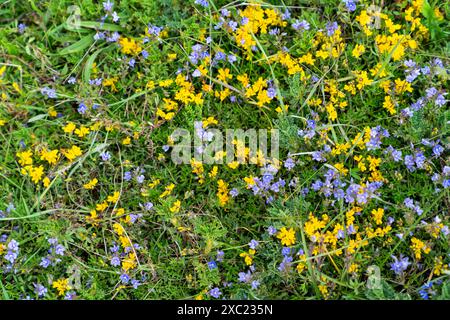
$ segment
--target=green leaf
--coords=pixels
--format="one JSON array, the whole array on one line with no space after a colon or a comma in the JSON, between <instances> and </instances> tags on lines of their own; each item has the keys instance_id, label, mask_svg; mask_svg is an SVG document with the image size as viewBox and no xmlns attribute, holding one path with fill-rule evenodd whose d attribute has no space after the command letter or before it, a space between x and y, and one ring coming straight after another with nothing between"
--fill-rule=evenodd
<instances>
[{"instance_id":1,"label":"green leaf","mask_svg":"<svg viewBox=\"0 0 450 320\"><path fill-rule=\"evenodd\" d=\"M101 48L94 52L87 60L84 67L83 72L83 80L87 83L89 82L90 78L90 76L93 64L94 63L96 58L98 55L104 48Z\"/></svg>"},{"instance_id":2,"label":"green leaf","mask_svg":"<svg viewBox=\"0 0 450 320\"><path fill-rule=\"evenodd\" d=\"M89 47L94 41L93 34L89 34L81 39L75 43L61 50L58 54L59 55L63 55L70 54L81 51Z\"/></svg>"},{"instance_id":3,"label":"green leaf","mask_svg":"<svg viewBox=\"0 0 450 320\"><path fill-rule=\"evenodd\" d=\"M43 119L47 117L47 114L39 114L41 115L37 115L33 117L28 120L28 123L35 122Z\"/></svg>"},{"instance_id":4,"label":"green leaf","mask_svg":"<svg viewBox=\"0 0 450 320\"><path fill-rule=\"evenodd\" d=\"M123 31L125 30L121 27L117 25L107 23L103 23L92 21L81 21L80 24L81 27L89 28L98 30L117 31Z\"/></svg>"}]
</instances>

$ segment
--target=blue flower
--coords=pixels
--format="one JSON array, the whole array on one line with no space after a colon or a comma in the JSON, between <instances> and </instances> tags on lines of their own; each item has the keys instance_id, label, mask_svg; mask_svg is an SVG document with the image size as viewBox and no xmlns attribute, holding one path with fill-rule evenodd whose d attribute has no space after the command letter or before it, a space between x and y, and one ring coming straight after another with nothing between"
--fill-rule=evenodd
<instances>
[{"instance_id":1,"label":"blue flower","mask_svg":"<svg viewBox=\"0 0 450 320\"><path fill-rule=\"evenodd\" d=\"M81 114L85 114L87 110L87 106L83 103L80 103L77 109L77 112Z\"/></svg>"},{"instance_id":2,"label":"blue flower","mask_svg":"<svg viewBox=\"0 0 450 320\"><path fill-rule=\"evenodd\" d=\"M24 33L27 26L23 23L20 23L18 26L18 30L20 34L23 34Z\"/></svg>"},{"instance_id":3,"label":"blue flower","mask_svg":"<svg viewBox=\"0 0 450 320\"><path fill-rule=\"evenodd\" d=\"M293 24L292 23L292 28L298 31L301 30L308 30L310 29L310 25L306 20L298 21L300 20L295 20Z\"/></svg>"},{"instance_id":4,"label":"blue flower","mask_svg":"<svg viewBox=\"0 0 450 320\"><path fill-rule=\"evenodd\" d=\"M326 26L327 36L329 36L329 37L333 36L335 32L338 28L339 27L337 23L338 22L328 22Z\"/></svg>"},{"instance_id":5,"label":"blue flower","mask_svg":"<svg viewBox=\"0 0 450 320\"><path fill-rule=\"evenodd\" d=\"M275 234L276 234L277 230L275 227L271 226L269 226L267 230L268 234L271 236Z\"/></svg>"},{"instance_id":6,"label":"blue flower","mask_svg":"<svg viewBox=\"0 0 450 320\"><path fill-rule=\"evenodd\" d=\"M45 87L41 89L41 93L44 95L45 95L49 98L55 98L57 97L56 92L55 90L47 87Z\"/></svg>"},{"instance_id":7,"label":"blue flower","mask_svg":"<svg viewBox=\"0 0 450 320\"><path fill-rule=\"evenodd\" d=\"M218 252L217 250L216 259L218 262L222 262L224 257L224 252L220 250Z\"/></svg>"},{"instance_id":8,"label":"blue flower","mask_svg":"<svg viewBox=\"0 0 450 320\"><path fill-rule=\"evenodd\" d=\"M33 283L33 285L35 288L35 293L39 296L37 297L42 297L46 295L48 291L48 289L42 285L41 284L37 284Z\"/></svg>"},{"instance_id":9,"label":"blue flower","mask_svg":"<svg viewBox=\"0 0 450 320\"><path fill-rule=\"evenodd\" d=\"M130 279L129 275L128 275L124 273L125 274L121 274L120 279L123 284L127 284L130 280Z\"/></svg>"},{"instance_id":10,"label":"blue flower","mask_svg":"<svg viewBox=\"0 0 450 320\"><path fill-rule=\"evenodd\" d=\"M220 289L216 287L214 288L209 291L209 295L215 298L219 298L222 294L220 290L218 290Z\"/></svg>"},{"instance_id":11,"label":"blue flower","mask_svg":"<svg viewBox=\"0 0 450 320\"><path fill-rule=\"evenodd\" d=\"M114 3L109 0L105 1L107 2L103 2L103 7L105 11L111 11L113 7Z\"/></svg>"},{"instance_id":12,"label":"blue flower","mask_svg":"<svg viewBox=\"0 0 450 320\"><path fill-rule=\"evenodd\" d=\"M232 188L234 189L231 189L229 193L233 198L237 196L238 196L239 193L237 189L236 188Z\"/></svg>"},{"instance_id":13,"label":"blue flower","mask_svg":"<svg viewBox=\"0 0 450 320\"><path fill-rule=\"evenodd\" d=\"M195 0L195 4L200 5L206 8L210 5L209 4L208 0Z\"/></svg>"},{"instance_id":14,"label":"blue flower","mask_svg":"<svg viewBox=\"0 0 450 320\"><path fill-rule=\"evenodd\" d=\"M100 156L102 160L103 161L105 162L110 160L111 158L111 156L109 152L107 151L102 151L104 152L100 153Z\"/></svg>"},{"instance_id":15,"label":"blue flower","mask_svg":"<svg viewBox=\"0 0 450 320\"><path fill-rule=\"evenodd\" d=\"M343 2L345 5L348 11L352 12L356 10L356 6L355 1L358 1L356 0L343 0Z\"/></svg>"},{"instance_id":16,"label":"blue flower","mask_svg":"<svg viewBox=\"0 0 450 320\"><path fill-rule=\"evenodd\" d=\"M211 270L217 268L217 265L215 261L213 260L209 261L207 264L209 269Z\"/></svg>"},{"instance_id":17,"label":"blue flower","mask_svg":"<svg viewBox=\"0 0 450 320\"><path fill-rule=\"evenodd\" d=\"M250 248L254 250L258 247L259 243L259 242L253 239L252 239L249 244L248 244Z\"/></svg>"},{"instance_id":18,"label":"blue flower","mask_svg":"<svg viewBox=\"0 0 450 320\"><path fill-rule=\"evenodd\" d=\"M408 257L403 257L403 255L401 253L399 258L396 258L398 257L392 255L392 259L395 261L389 266L391 266L391 270L397 275L402 275L403 273L408 267L411 264Z\"/></svg>"},{"instance_id":19,"label":"blue flower","mask_svg":"<svg viewBox=\"0 0 450 320\"><path fill-rule=\"evenodd\" d=\"M112 18L113 22L118 22L120 18L116 12L114 11L112 15Z\"/></svg>"}]
</instances>

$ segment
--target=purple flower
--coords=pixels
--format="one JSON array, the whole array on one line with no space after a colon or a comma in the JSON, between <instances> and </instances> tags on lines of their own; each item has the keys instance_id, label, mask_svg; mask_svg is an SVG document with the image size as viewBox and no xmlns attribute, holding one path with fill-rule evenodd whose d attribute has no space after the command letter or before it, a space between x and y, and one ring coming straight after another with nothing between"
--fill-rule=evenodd
<instances>
[{"instance_id":1,"label":"purple flower","mask_svg":"<svg viewBox=\"0 0 450 320\"><path fill-rule=\"evenodd\" d=\"M152 204L154 203L148 202L144 204L144 206L145 210L146 210L148 211L152 209L154 205Z\"/></svg>"},{"instance_id":2,"label":"purple flower","mask_svg":"<svg viewBox=\"0 0 450 320\"><path fill-rule=\"evenodd\" d=\"M210 5L209 4L208 0L195 0L195 4L200 5L206 8Z\"/></svg>"},{"instance_id":3,"label":"purple flower","mask_svg":"<svg viewBox=\"0 0 450 320\"><path fill-rule=\"evenodd\" d=\"M221 290L220 292L219 288L216 287L214 288L209 291L209 295L217 299L218 297L219 299L220 295L222 295Z\"/></svg>"},{"instance_id":4,"label":"purple flower","mask_svg":"<svg viewBox=\"0 0 450 320\"><path fill-rule=\"evenodd\" d=\"M130 181L132 179L132 175L130 171L126 171L125 173L124 171L124 178L122 178L126 181Z\"/></svg>"},{"instance_id":5,"label":"purple flower","mask_svg":"<svg viewBox=\"0 0 450 320\"><path fill-rule=\"evenodd\" d=\"M16 240L12 239L9 243L7 247L10 251L11 250L15 252L19 251L19 244Z\"/></svg>"},{"instance_id":6,"label":"purple flower","mask_svg":"<svg viewBox=\"0 0 450 320\"><path fill-rule=\"evenodd\" d=\"M436 88L432 87L427 89L426 90L426 97L429 99L433 98L438 92Z\"/></svg>"},{"instance_id":7,"label":"purple flower","mask_svg":"<svg viewBox=\"0 0 450 320\"><path fill-rule=\"evenodd\" d=\"M120 36L121 35L117 32L114 32L111 36L106 39L109 42L117 42L119 40Z\"/></svg>"},{"instance_id":8,"label":"purple flower","mask_svg":"<svg viewBox=\"0 0 450 320\"><path fill-rule=\"evenodd\" d=\"M209 261L207 264L209 269L211 270L217 268L217 265L215 261L213 260Z\"/></svg>"},{"instance_id":9,"label":"purple flower","mask_svg":"<svg viewBox=\"0 0 450 320\"><path fill-rule=\"evenodd\" d=\"M104 32L96 32L96 33L93 38L95 39L93 40L97 40L97 41L105 38L106 36Z\"/></svg>"},{"instance_id":10,"label":"purple flower","mask_svg":"<svg viewBox=\"0 0 450 320\"><path fill-rule=\"evenodd\" d=\"M87 110L87 106L83 103L80 103L77 109L77 112L81 114L85 114Z\"/></svg>"},{"instance_id":11,"label":"purple flower","mask_svg":"<svg viewBox=\"0 0 450 320\"><path fill-rule=\"evenodd\" d=\"M358 1L356 0L343 0L342 2L344 3L348 11L352 12L356 10L356 6L355 1Z\"/></svg>"},{"instance_id":12,"label":"purple flower","mask_svg":"<svg viewBox=\"0 0 450 320\"><path fill-rule=\"evenodd\" d=\"M259 243L259 242L253 239L252 239L249 244L248 244L250 248L254 250L258 247Z\"/></svg>"},{"instance_id":13,"label":"purple flower","mask_svg":"<svg viewBox=\"0 0 450 320\"><path fill-rule=\"evenodd\" d=\"M284 166L285 168L290 171L291 170L295 167L295 161L291 158L289 158L285 161Z\"/></svg>"},{"instance_id":14,"label":"purple flower","mask_svg":"<svg viewBox=\"0 0 450 320\"><path fill-rule=\"evenodd\" d=\"M410 264L409 259L408 257L403 257L403 255L401 253L399 258L398 258L392 255L392 259L395 261L392 263L391 264L391 268L390 270L394 271L395 274L401 276L406 269L407 269Z\"/></svg>"},{"instance_id":15,"label":"purple flower","mask_svg":"<svg viewBox=\"0 0 450 320\"><path fill-rule=\"evenodd\" d=\"M109 152L107 151L102 151L104 152L100 153L100 156L102 160L103 161L105 162L110 160L111 158L111 156Z\"/></svg>"},{"instance_id":16,"label":"purple flower","mask_svg":"<svg viewBox=\"0 0 450 320\"><path fill-rule=\"evenodd\" d=\"M116 256L114 256L111 260L110 262L112 266L116 267L120 265L121 263L120 258Z\"/></svg>"},{"instance_id":17,"label":"purple flower","mask_svg":"<svg viewBox=\"0 0 450 320\"><path fill-rule=\"evenodd\" d=\"M271 226L269 226L267 230L268 234L271 236L275 234L276 234L277 230L275 227Z\"/></svg>"},{"instance_id":18,"label":"purple flower","mask_svg":"<svg viewBox=\"0 0 450 320\"><path fill-rule=\"evenodd\" d=\"M116 12L114 11L112 15L112 18L113 22L118 22L120 18Z\"/></svg>"},{"instance_id":19,"label":"purple flower","mask_svg":"<svg viewBox=\"0 0 450 320\"><path fill-rule=\"evenodd\" d=\"M227 58L228 62L233 63L237 61L237 57L235 55L231 54L227 56Z\"/></svg>"},{"instance_id":20,"label":"purple flower","mask_svg":"<svg viewBox=\"0 0 450 320\"><path fill-rule=\"evenodd\" d=\"M132 287L135 289L136 289L141 285L140 281L136 279L132 279L131 282Z\"/></svg>"},{"instance_id":21,"label":"purple flower","mask_svg":"<svg viewBox=\"0 0 450 320\"><path fill-rule=\"evenodd\" d=\"M282 15L282 20L287 20L291 18L291 14L289 10L286 9Z\"/></svg>"},{"instance_id":22,"label":"purple flower","mask_svg":"<svg viewBox=\"0 0 450 320\"><path fill-rule=\"evenodd\" d=\"M292 23L292 28L298 31L299 30L308 30L310 29L310 25L306 20L298 21L300 20L295 20L293 24Z\"/></svg>"},{"instance_id":23,"label":"purple flower","mask_svg":"<svg viewBox=\"0 0 450 320\"><path fill-rule=\"evenodd\" d=\"M339 26L338 26L337 22L328 22L326 26L327 36L331 37L332 36L333 36L336 31L337 30Z\"/></svg>"},{"instance_id":24,"label":"purple flower","mask_svg":"<svg viewBox=\"0 0 450 320\"><path fill-rule=\"evenodd\" d=\"M109 0L105 1L107 2L103 2L103 6L104 10L109 12L110 11L112 10L114 3Z\"/></svg>"},{"instance_id":25,"label":"purple flower","mask_svg":"<svg viewBox=\"0 0 450 320\"><path fill-rule=\"evenodd\" d=\"M282 255L285 256L289 256L291 253L291 248L289 247L283 247L282 250Z\"/></svg>"},{"instance_id":26,"label":"purple flower","mask_svg":"<svg viewBox=\"0 0 450 320\"><path fill-rule=\"evenodd\" d=\"M252 280L251 279L252 275L250 271L245 272L247 273L243 272L239 272L238 275L239 278L238 279L239 282L248 283Z\"/></svg>"},{"instance_id":27,"label":"purple flower","mask_svg":"<svg viewBox=\"0 0 450 320\"><path fill-rule=\"evenodd\" d=\"M41 89L41 93L44 95L45 95L49 98L55 98L57 97L56 92L55 90L47 87L45 87Z\"/></svg>"},{"instance_id":28,"label":"purple flower","mask_svg":"<svg viewBox=\"0 0 450 320\"><path fill-rule=\"evenodd\" d=\"M284 273L288 273L291 269L293 258L289 256L285 256L280 264L278 268L279 271Z\"/></svg>"},{"instance_id":29,"label":"purple flower","mask_svg":"<svg viewBox=\"0 0 450 320\"><path fill-rule=\"evenodd\" d=\"M226 58L226 54L220 51L216 53L214 57L214 60L218 61L225 60Z\"/></svg>"},{"instance_id":30,"label":"purple flower","mask_svg":"<svg viewBox=\"0 0 450 320\"><path fill-rule=\"evenodd\" d=\"M436 144L433 148L432 151L433 149L433 154L438 157L439 156L441 155L444 150L444 146L443 148L440 144Z\"/></svg>"},{"instance_id":31,"label":"purple flower","mask_svg":"<svg viewBox=\"0 0 450 320\"><path fill-rule=\"evenodd\" d=\"M129 274L128 276L126 273L122 273L124 274L121 274L120 279L123 284L127 284L130 280Z\"/></svg>"},{"instance_id":32,"label":"purple flower","mask_svg":"<svg viewBox=\"0 0 450 320\"><path fill-rule=\"evenodd\" d=\"M224 252L220 250L218 252L217 250L216 259L218 262L222 262L224 257Z\"/></svg>"},{"instance_id":33,"label":"purple flower","mask_svg":"<svg viewBox=\"0 0 450 320\"><path fill-rule=\"evenodd\" d=\"M445 105L446 101L446 99L445 99L443 94L439 94L435 100L436 101L434 101L436 105L440 107L444 105Z\"/></svg>"},{"instance_id":34,"label":"purple flower","mask_svg":"<svg viewBox=\"0 0 450 320\"><path fill-rule=\"evenodd\" d=\"M46 267L50 266L51 262L47 257L43 257L41 260L40 264L38 264L44 268L48 268Z\"/></svg>"},{"instance_id":35,"label":"purple flower","mask_svg":"<svg viewBox=\"0 0 450 320\"><path fill-rule=\"evenodd\" d=\"M231 189L229 193L233 198L237 196L238 196L239 193L237 189L236 188L232 188L234 189Z\"/></svg>"},{"instance_id":36,"label":"purple flower","mask_svg":"<svg viewBox=\"0 0 450 320\"><path fill-rule=\"evenodd\" d=\"M140 175L136 177L136 179L137 183L142 184L144 182L145 178L145 177L144 175Z\"/></svg>"},{"instance_id":37,"label":"purple flower","mask_svg":"<svg viewBox=\"0 0 450 320\"><path fill-rule=\"evenodd\" d=\"M34 289L35 287L35 293L39 296L37 297L42 297L46 295L48 291L47 288L40 284L33 283Z\"/></svg>"},{"instance_id":38,"label":"purple flower","mask_svg":"<svg viewBox=\"0 0 450 320\"><path fill-rule=\"evenodd\" d=\"M269 87L271 88L268 88L267 92L267 96L272 99L275 97L276 97L276 95L277 93L275 88L273 87Z\"/></svg>"},{"instance_id":39,"label":"purple flower","mask_svg":"<svg viewBox=\"0 0 450 320\"><path fill-rule=\"evenodd\" d=\"M58 255L63 256L65 251L65 249L63 245L59 244L57 245L56 245L55 249L55 253Z\"/></svg>"},{"instance_id":40,"label":"purple flower","mask_svg":"<svg viewBox=\"0 0 450 320\"><path fill-rule=\"evenodd\" d=\"M161 32L163 29L163 27L160 27L149 24L148 27L148 33L153 36L158 37Z\"/></svg>"},{"instance_id":41,"label":"purple flower","mask_svg":"<svg viewBox=\"0 0 450 320\"><path fill-rule=\"evenodd\" d=\"M260 283L258 280L253 280L251 284L252 288L253 289L255 290L259 287Z\"/></svg>"},{"instance_id":42,"label":"purple flower","mask_svg":"<svg viewBox=\"0 0 450 320\"><path fill-rule=\"evenodd\" d=\"M18 26L18 30L20 34L23 34L24 33L27 26L23 23L20 23Z\"/></svg>"}]
</instances>

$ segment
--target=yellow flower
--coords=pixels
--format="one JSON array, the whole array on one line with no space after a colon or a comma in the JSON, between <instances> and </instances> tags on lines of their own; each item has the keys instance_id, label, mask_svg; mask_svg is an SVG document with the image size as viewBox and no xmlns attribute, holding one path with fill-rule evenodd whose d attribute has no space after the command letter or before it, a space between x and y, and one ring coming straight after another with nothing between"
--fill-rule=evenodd
<instances>
[{"instance_id":1,"label":"yellow flower","mask_svg":"<svg viewBox=\"0 0 450 320\"><path fill-rule=\"evenodd\" d=\"M69 134L73 133L73 132L76 128L75 124L73 122L69 122L63 127L63 131L66 133L70 133Z\"/></svg>"},{"instance_id":2,"label":"yellow flower","mask_svg":"<svg viewBox=\"0 0 450 320\"><path fill-rule=\"evenodd\" d=\"M129 137L127 137L123 139L122 142L123 145L129 145L131 142L131 138Z\"/></svg>"},{"instance_id":3,"label":"yellow flower","mask_svg":"<svg viewBox=\"0 0 450 320\"><path fill-rule=\"evenodd\" d=\"M57 289L58 293L59 296L63 296L65 292L71 289L70 285L69 284L69 280L67 279L63 279L63 278L53 282L52 287L56 289Z\"/></svg>"},{"instance_id":4,"label":"yellow flower","mask_svg":"<svg viewBox=\"0 0 450 320\"><path fill-rule=\"evenodd\" d=\"M354 273L358 272L359 266L358 264L354 263L353 263L349 266L348 271L350 273Z\"/></svg>"},{"instance_id":5,"label":"yellow flower","mask_svg":"<svg viewBox=\"0 0 450 320\"><path fill-rule=\"evenodd\" d=\"M386 95L383 103L383 107L392 115L394 115L396 112L394 104L391 97Z\"/></svg>"},{"instance_id":6,"label":"yellow flower","mask_svg":"<svg viewBox=\"0 0 450 320\"><path fill-rule=\"evenodd\" d=\"M340 172L338 173L340 173L344 175L344 176L347 175L349 170L345 168L343 164L342 163L338 163L333 166Z\"/></svg>"},{"instance_id":7,"label":"yellow flower","mask_svg":"<svg viewBox=\"0 0 450 320\"><path fill-rule=\"evenodd\" d=\"M48 111L48 115L52 117L56 117L57 115L57 113L53 106L52 106L50 107L49 107Z\"/></svg>"},{"instance_id":8,"label":"yellow flower","mask_svg":"<svg viewBox=\"0 0 450 320\"><path fill-rule=\"evenodd\" d=\"M209 172L208 176L211 178L215 178L217 176L218 172L218 166L214 166L210 172Z\"/></svg>"},{"instance_id":9,"label":"yellow flower","mask_svg":"<svg viewBox=\"0 0 450 320\"><path fill-rule=\"evenodd\" d=\"M163 80L158 83L160 87L166 87L170 86L173 82L173 80L171 79L166 79L168 80Z\"/></svg>"},{"instance_id":10,"label":"yellow flower","mask_svg":"<svg viewBox=\"0 0 450 320\"><path fill-rule=\"evenodd\" d=\"M221 206L225 206L229 199L228 188L228 184L223 180L221 179L217 181L218 187L217 195L219 199L219 203Z\"/></svg>"},{"instance_id":11,"label":"yellow flower","mask_svg":"<svg viewBox=\"0 0 450 320\"><path fill-rule=\"evenodd\" d=\"M175 201L175 202L170 209L171 212L174 213L178 213L180 210L181 205L181 201L179 200Z\"/></svg>"},{"instance_id":12,"label":"yellow flower","mask_svg":"<svg viewBox=\"0 0 450 320\"><path fill-rule=\"evenodd\" d=\"M96 210L100 212L104 211L108 206L108 203L105 201L96 205Z\"/></svg>"},{"instance_id":13,"label":"yellow flower","mask_svg":"<svg viewBox=\"0 0 450 320\"><path fill-rule=\"evenodd\" d=\"M82 155L82 151L78 146L74 145L68 150L63 152L63 153L70 162L71 162L77 157Z\"/></svg>"},{"instance_id":14,"label":"yellow flower","mask_svg":"<svg viewBox=\"0 0 450 320\"><path fill-rule=\"evenodd\" d=\"M175 186L176 185L172 183L172 184L169 185L165 187L165 191L158 197L163 198L169 195L170 195L173 190Z\"/></svg>"},{"instance_id":15,"label":"yellow flower","mask_svg":"<svg viewBox=\"0 0 450 320\"><path fill-rule=\"evenodd\" d=\"M16 155L19 159L18 161L21 166L33 165L33 161L32 156L33 154L31 150L28 150L26 151L16 153Z\"/></svg>"},{"instance_id":16,"label":"yellow flower","mask_svg":"<svg viewBox=\"0 0 450 320\"><path fill-rule=\"evenodd\" d=\"M379 158L371 157L370 154L367 158L367 160L369 163L369 170L372 171L376 171L378 166L381 164L381 159Z\"/></svg>"},{"instance_id":17,"label":"yellow flower","mask_svg":"<svg viewBox=\"0 0 450 320\"><path fill-rule=\"evenodd\" d=\"M89 134L90 131L89 128L85 127L86 126L81 126L81 127L75 130L75 134L79 137L82 138L88 134Z\"/></svg>"},{"instance_id":18,"label":"yellow flower","mask_svg":"<svg viewBox=\"0 0 450 320\"><path fill-rule=\"evenodd\" d=\"M281 244L285 246L289 246L294 245L296 241L295 236L295 232L293 228L287 229L285 228L287 227L282 227L278 233L277 236L277 238L281 240Z\"/></svg>"},{"instance_id":19,"label":"yellow flower","mask_svg":"<svg viewBox=\"0 0 450 320\"><path fill-rule=\"evenodd\" d=\"M115 203L119 200L120 194L120 192L116 191L113 193L114 194L107 197L107 202L111 203Z\"/></svg>"},{"instance_id":20,"label":"yellow flower","mask_svg":"<svg viewBox=\"0 0 450 320\"><path fill-rule=\"evenodd\" d=\"M411 240L411 246L410 246L414 253L417 260L420 260L422 256L421 254L422 252L426 254L428 254L431 250L424 242L417 238L413 237Z\"/></svg>"},{"instance_id":21,"label":"yellow flower","mask_svg":"<svg viewBox=\"0 0 450 320\"><path fill-rule=\"evenodd\" d=\"M33 182L36 184L42 179L43 172L44 168L41 164L39 167L31 167L29 173L30 177L31 177Z\"/></svg>"},{"instance_id":22,"label":"yellow flower","mask_svg":"<svg viewBox=\"0 0 450 320\"><path fill-rule=\"evenodd\" d=\"M47 177L44 177L43 181L41 182L43 182L43 186L46 188L48 188L50 184L51 180Z\"/></svg>"},{"instance_id":23,"label":"yellow flower","mask_svg":"<svg viewBox=\"0 0 450 320\"><path fill-rule=\"evenodd\" d=\"M366 71L358 71L360 72L355 72L355 73L357 77L357 85L356 85L359 90L362 90L364 87L369 85L372 84L372 80L369 79Z\"/></svg>"},{"instance_id":24,"label":"yellow flower","mask_svg":"<svg viewBox=\"0 0 450 320\"><path fill-rule=\"evenodd\" d=\"M133 39L130 39L125 37L121 37L119 40L119 45L122 47L121 52L127 54L135 54L133 55L139 54L142 50L142 49L138 43Z\"/></svg>"},{"instance_id":25,"label":"yellow flower","mask_svg":"<svg viewBox=\"0 0 450 320\"><path fill-rule=\"evenodd\" d=\"M83 185L84 188L88 190L91 190L97 185L98 181L96 178L94 178L87 183Z\"/></svg>"},{"instance_id":26,"label":"yellow flower","mask_svg":"<svg viewBox=\"0 0 450 320\"><path fill-rule=\"evenodd\" d=\"M384 214L384 210L383 208L379 208L377 209L373 209L372 212L371 212L376 224L378 225L382 224L382 219Z\"/></svg>"},{"instance_id":27,"label":"yellow flower","mask_svg":"<svg viewBox=\"0 0 450 320\"><path fill-rule=\"evenodd\" d=\"M220 80L226 84L228 79L232 79L232 75L230 74L230 70L228 68L224 69L223 70L222 68L218 70L219 75L216 77Z\"/></svg>"},{"instance_id":28,"label":"yellow flower","mask_svg":"<svg viewBox=\"0 0 450 320\"><path fill-rule=\"evenodd\" d=\"M365 52L365 48L364 45L357 44L353 50L352 53L353 57L358 58Z\"/></svg>"},{"instance_id":29,"label":"yellow flower","mask_svg":"<svg viewBox=\"0 0 450 320\"><path fill-rule=\"evenodd\" d=\"M49 151L46 149L44 149L41 151L41 155L40 159L43 160L47 161L50 164L56 164L57 161L59 157L58 152L59 152L57 149Z\"/></svg>"}]
</instances>

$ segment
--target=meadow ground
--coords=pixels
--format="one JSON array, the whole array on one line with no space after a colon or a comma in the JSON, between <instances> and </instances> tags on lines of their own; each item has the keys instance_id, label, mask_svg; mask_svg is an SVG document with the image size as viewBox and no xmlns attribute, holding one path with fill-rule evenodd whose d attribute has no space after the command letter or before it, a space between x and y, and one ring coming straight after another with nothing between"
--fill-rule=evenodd
<instances>
[{"instance_id":1,"label":"meadow ground","mask_svg":"<svg viewBox=\"0 0 450 320\"><path fill-rule=\"evenodd\" d=\"M448 107L450 36L450 6L447 1L423 0L406 1L324 0L307 1L131 0L100 1L84 0L4 0L0 5L0 293L1 299L450 299L449 134L450 111ZM210 148L217 134L228 129L269 129L270 146L279 146L279 155L265 153L261 145L253 149L242 136L231 139L232 154L242 161L228 159L226 152ZM178 128L186 129L190 137L174 135ZM174 163L174 156L182 152L184 164ZM215 162L203 160L209 151Z\"/></svg>"}]
</instances>

